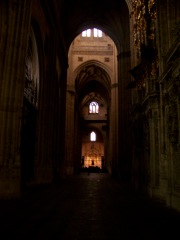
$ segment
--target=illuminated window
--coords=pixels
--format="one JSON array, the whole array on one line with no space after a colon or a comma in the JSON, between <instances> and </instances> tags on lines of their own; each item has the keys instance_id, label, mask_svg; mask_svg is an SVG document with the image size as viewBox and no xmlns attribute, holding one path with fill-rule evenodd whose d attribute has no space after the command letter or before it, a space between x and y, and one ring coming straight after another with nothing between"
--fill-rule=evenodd
<instances>
[{"instance_id":1,"label":"illuminated window","mask_svg":"<svg viewBox=\"0 0 180 240\"><path fill-rule=\"evenodd\" d=\"M82 37L90 37L91 35L91 29L88 29L82 32Z\"/></svg>"},{"instance_id":2,"label":"illuminated window","mask_svg":"<svg viewBox=\"0 0 180 240\"><path fill-rule=\"evenodd\" d=\"M88 29L83 31L82 33L82 37L91 37L91 33L94 37L102 37L102 31L96 28L92 29Z\"/></svg>"},{"instance_id":3,"label":"illuminated window","mask_svg":"<svg viewBox=\"0 0 180 240\"><path fill-rule=\"evenodd\" d=\"M102 31L98 29L94 28L94 37L102 37Z\"/></svg>"},{"instance_id":4,"label":"illuminated window","mask_svg":"<svg viewBox=\"0 0 180 240\"><path fill-rule=\"evenodd\" d=\"M96 141L96 133L95 132L91 132L90 137L90 141Z\"/></svg>"},{"instance_id":5,"label":"illuminated window","mask_svg":"<svg viewBox=\"0 0 180 240\"><path fill-rule=\"evenodd\" d=\"M89 113L92 113L90 114L95 113L93 114L99 113L99 106L97 102L91 102L89 106Z\"/></svg>"}]
</instances>

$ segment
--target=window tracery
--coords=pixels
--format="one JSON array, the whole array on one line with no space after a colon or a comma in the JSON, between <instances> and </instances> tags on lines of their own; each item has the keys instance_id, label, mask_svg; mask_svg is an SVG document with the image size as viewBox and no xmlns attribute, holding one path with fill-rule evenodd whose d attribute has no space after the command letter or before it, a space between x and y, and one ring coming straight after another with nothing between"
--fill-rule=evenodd
<instances>
[{"instance_id":1,"label":"window tracery","mask_svg":"<svg viewBox=\"0 0 180 240\"><path fill-rule=\"evenodd\" d=\"M92 101L89 105L89 113L92 114L98 114L99 112L99 104L98 103L93 101L93 103Z\"/></svg>"}]
</instances>

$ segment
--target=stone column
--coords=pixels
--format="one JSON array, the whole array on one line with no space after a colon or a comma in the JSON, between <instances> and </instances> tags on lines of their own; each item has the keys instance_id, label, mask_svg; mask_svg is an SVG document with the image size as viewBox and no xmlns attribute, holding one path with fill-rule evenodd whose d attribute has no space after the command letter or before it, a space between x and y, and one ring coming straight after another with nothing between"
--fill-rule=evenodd
<instances>
[{"instance_id":1,"label":"stone column","mask_svg":"<svg viewBox=\"0 0 180 240\"><path fill-rule=\"evenodd\" d=\"M79 106L77 101L76 99L74 114L75 112L74 129L74 136L76 140L74 144L75 144L74 147L74 172L75 174L79 174L81 170L81 155L82 143L82 139L81 122L81 117L79 111Z\"/></svg>"},{"instance_id":2,"label":"stone column","mask_svg":"<svg viewBox=\"0 0 180 240\"><path fill-rule=\"evenodd\" d=\"M61 73L62 74L59 62L59 76L58 76L56 67L57 61L58 44L57 34L55 28L51 25L51 32L49 35L48 45L50 50L48 52L45 60L46 66L43 70L43 76L41 76L42 83L41 86L41 92L39 109L38 124L38 130L37 135L38 141L36 165L36 169L35 170L36 174L35 178L38 183L44 183L58 180L60 176L60 161L62 161L62 149L60 149L60 146L64 140L60 139L61 135L61 127L64 128L61 113L63 103L64 104L63 100L61 93L61 88L60 83L61 79L58 79ZM63 77L62 80L63 83Z\"/></svg>"},{"instance_id":3,"label":"stone column","mask_svg":"<svg viewBox=\"0 0 180 240\"><path fill-rule=\"evenodd\" d=\"M64 175L65 156L66 151L65 148L66 130L65 125L66 127L66 100L67 76L67 63L66 65L64 64L62 67L63 71L62 71L60 80L59 81L59 114L58 112L59 120L59 128L58 139L59 159L58 163L59 173L59 177L63 177ZM65 63L67 62L65 58L63 58L64 63Z\"/></svg>"},{"instance_id":4,"label":"stone column","mask_svg":"<svg viewBox=\"0 0 180 240\"><path fill-rule=\"evenodd\" d=\"M118 145L119 151L119 169L121 177L126 178L127 178L130 170L130 162L129 162L131 158L131 146L130 125L130 95L130 90L127 90L126 88L131 79L130 76L129 72L130 68L130 52L128 51L123 51L118 54L118 79L119 87L118 85L119 90L118 94L119 98L119 111L118 109L119 117L119 147Z\"/></svg>"},{"instance_id":5,"label":"stone column","mask_svg":"<svg viewBox=\"0 0 180 240\"><path fill-rule=\"evenodd\" d=\"M110 146L108 152L109 152L109 156L108 160L109 160L108 164L108 168L109 170L112 174L114 177L117 173L118 159L118 151L119 147L118 138L118 83L114 83L111 87L111 100L110 115L109 134L109 144ZM107 145L106 147L108 147Z\"/></svg>"},{"instance_id":6,"label":"stone column","mask_svg":"<svg viewBox=\"0 0 180 240\"><path fill-rule=\"evenodd\" d=\"M64 170L65 175L72 175L74 171L74 131L74 124L75 118L74 114L75 100L75 92L74 87L68 85L67 87L66 102L66 129L65 148L65 157Z\"/></svg>"},{"instance_id":7,"label":"stone column","mask_svg":"<svg viewBox=\"0 0 180 240\"><path fill-rule=\"evenodd\" d=\"M2 23L2 27L0 30L1 39L0 46L0 115L0 197L3 198L19 197L20 195L21 178L20 151L20 135L21 125L22 109L24 89L25 69L25 64L29 35L29 31L31 12L31 0L17 0L15 1L5 1L0 3L0 8L1 12L0 19Z\"/></svg>"}]
</instances>

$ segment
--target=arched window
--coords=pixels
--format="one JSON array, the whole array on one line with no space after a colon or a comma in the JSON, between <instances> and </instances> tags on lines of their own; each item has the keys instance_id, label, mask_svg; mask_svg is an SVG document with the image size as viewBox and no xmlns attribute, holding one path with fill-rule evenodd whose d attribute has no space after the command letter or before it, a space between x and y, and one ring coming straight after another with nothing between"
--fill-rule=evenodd
<instances>
[{"instance_id":1,"label":"arched window","mask_svg":"<svg viewBox=\"0 0 180 240\"><path fill-rule=\"evenodd\" d=\"M93 130L90 135L90 141L96 141L96 134Z\"/></svg>"},{"instance_id":2,"label":"arched window","mask_svg":"<svg viewBox=\"0 0 180 240\"><path fill-rule=\"evenodd\" d=\"M90 37L91 35L91 29L86 29L88 30L84 30L82 33L82 37Z\"/></svg>"},{"instance_id":3,"label":"arched window","mask_svg":"<svg viewBox=\"0 0 180 240\"><path fill-rule=\"evenodd\" d=\"M102 31L98 29L94 28L94 37L102 37Z\"/></svg>"},{"instance_id":4,"label":"arched window","mask_svg":"<svg viewBox=\"0 0 180 240\"><path fill-rule=\"evenodd\" d=\"M96 102L91 102L89 105L89 113L91 114L95 114L99 113L99 104Z\"/></svg>"},{"instance_id":5,"label":"arched window","mask_svg":"<svg viewBox=\"0 0 180 240\"><path fill-rule=\"evenodd\" d=\"M96 28L92 28L94 29L88 29L83 31L82 33L82 37L92 37L90 36L97 37L102 37L102 31Z\"/></svg>"}]
</instances>

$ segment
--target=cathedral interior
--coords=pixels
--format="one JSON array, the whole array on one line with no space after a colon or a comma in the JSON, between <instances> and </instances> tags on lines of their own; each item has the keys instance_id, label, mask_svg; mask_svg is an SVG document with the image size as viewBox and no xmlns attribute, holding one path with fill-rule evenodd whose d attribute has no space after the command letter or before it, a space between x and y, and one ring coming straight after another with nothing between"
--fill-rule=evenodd
<instances>
[{"instance_id":1,"label":"cathedral interior","mask_svg":"<svg viewBox=\"0 0 180 240\"><path fill-rule=\"evenodd\" d=\"M116 180L129 183L135 191L162 202L168 207L180 211L180 60L179 56L180 32L180 1L175 0L36 0L0 0L0 199L19 199L29 186L33 186L64 181L71 176L80 174L84 171L107 172Z\"/></svg>"}]
</instances>

